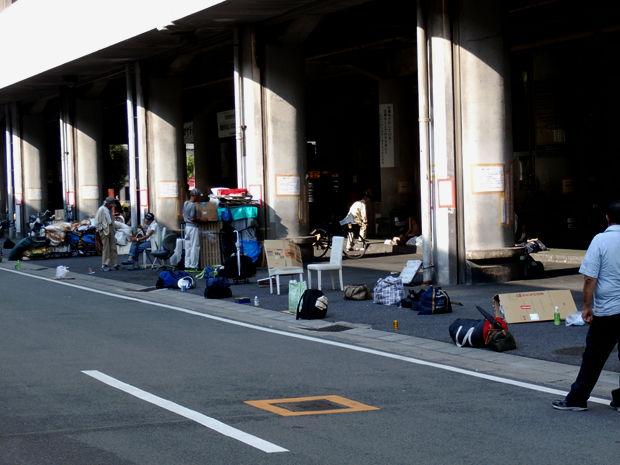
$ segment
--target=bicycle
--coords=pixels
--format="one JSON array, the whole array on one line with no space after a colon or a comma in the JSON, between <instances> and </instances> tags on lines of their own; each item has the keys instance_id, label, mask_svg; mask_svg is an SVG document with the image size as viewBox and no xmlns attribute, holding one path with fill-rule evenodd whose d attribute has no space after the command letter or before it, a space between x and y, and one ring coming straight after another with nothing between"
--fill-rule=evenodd
<instances>
[{"instance_id":1,"label":"bicycle","mask_svg":"<svg viewBox=\"0 0 620 465\"><path fill-rule=\"evenodd\" d=\"M363 257L367 249L368 245L367 241L359 235L360 226L351 222L346 222L342 224L346 219L337 227L332 223L328 224L325 228L316 228L310 234L316 237L312 245L314 258L319 258L323 257L331 247L332 243L332 237L336 235L342 235L345 239L345 244L343 250L344 255L348 258L355 259Z\"/></svg>"}]
</instances>

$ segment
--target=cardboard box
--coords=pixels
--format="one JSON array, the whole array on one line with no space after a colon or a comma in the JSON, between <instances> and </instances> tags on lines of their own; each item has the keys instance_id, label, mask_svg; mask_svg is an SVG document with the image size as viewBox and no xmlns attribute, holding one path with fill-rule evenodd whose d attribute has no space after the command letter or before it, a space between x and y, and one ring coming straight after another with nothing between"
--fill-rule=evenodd
<instances>
[{"instance_id":1,"label":"cardboard box","mask_svg":"<svg viewBox=\"0 0 620 465\"><path fill-rule=\"evenodd\" d=\"M536 291L516 293L500 294L494 296L494 304L496 316L503 316L507 323L518 323L538 321L549 321L554 319L554 307L558 306L561 318L564 320L568 314L578 312L572 296L569 290L548 290L546 291Z\"/></svg>"},{"instance_id":2,"label":"cardboard box","mask_svg":"<svg viewBox=\"0 0 620 465\"><path fill-rule=\"evenodd\" d=\"M271 269L276 269L290 267L303 267L300 246L289 240L284 239L282 240L265 240L264 245L268 266Z\"/></svg>"},{"instance_id":3,"label":"cardboard box","mask_svg":"<svg viewBox=\"0 0 620 465\"><path fill-rule=\"evenodd\" d=\"M210 202L197 202L196 205L197 212L197 216L200 220L205 221L212 221L217 222L218 220L217 206Z\"/></svg>"}]
</instances>

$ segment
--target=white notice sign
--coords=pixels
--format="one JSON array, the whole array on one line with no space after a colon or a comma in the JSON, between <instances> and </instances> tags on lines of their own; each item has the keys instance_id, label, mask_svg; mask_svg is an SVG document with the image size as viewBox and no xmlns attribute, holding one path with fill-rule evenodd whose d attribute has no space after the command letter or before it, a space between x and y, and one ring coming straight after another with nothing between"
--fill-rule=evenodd
<instances>
[{"instance_id":1,"label":"white notice sign","mask_svg":"<svg viewBox=\"0 0 620 465\"><path fill-rule=\"evenodd\" d=\"M281 196L300 196L300 176L296 175L276 175L276 195Z\"/></svg>"},{"instance_id":2,"label":"white notice sign","mask_svg":"<svg viewBox=\"0 0 620 465\"><path fill-rule=\"evenodd\" d=\"M176 181L160 181L158 186L159 188L159 198L178 198L178 185Z\"/></svg>"},{"instance_id":3,"label":"white notice sign","mask_svg":"<svg viewBox=\"0 0 620 465\"><path fill-rule=\"evenodd\" d=\"M504 182L504 164L482 164L480 165L472 165L472 185L473 193L485 193L504 192L505 187Z\"/></svg>"}]
</instances>

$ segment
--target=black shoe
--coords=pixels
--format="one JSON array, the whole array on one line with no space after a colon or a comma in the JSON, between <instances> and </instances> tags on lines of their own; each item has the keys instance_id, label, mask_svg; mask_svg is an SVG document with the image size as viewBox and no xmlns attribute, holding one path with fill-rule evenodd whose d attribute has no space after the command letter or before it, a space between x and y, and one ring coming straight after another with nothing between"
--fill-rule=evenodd
<instances>
[{"instance_id":1,"label":"black shoe","mask_svg":"<svg viewBox=\"0 0 620 465\"><path fill-rule=\"evenodd\" d=\"M565 400L556 400L552 402L553 409L554 408L559 410L578 411L584 411L588 409L586 405L576 405L570 404Z\"/></svg>"},{"instance_id":2,"label":"black shoe","mask_svg":"<svg viewBox=\"0 0 620 465\"><path fill-rule=\"evenodd\" d=\"M613 401L611 401L610 404L610 408L611 408L619 412L620 412L620 406L618 405Z\"/></svg>"}]
</instances>

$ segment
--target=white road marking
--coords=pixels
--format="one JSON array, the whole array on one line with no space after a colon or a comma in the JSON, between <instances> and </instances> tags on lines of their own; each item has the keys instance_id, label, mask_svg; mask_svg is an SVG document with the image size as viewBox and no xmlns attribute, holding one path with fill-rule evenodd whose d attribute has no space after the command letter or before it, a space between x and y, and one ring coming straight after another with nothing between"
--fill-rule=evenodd
<instances>
[{"instance_id":1,"label":"white road marking","mask_svg":"<svg viewBox=\"0 0 620 465\"><path fill-rule=\"evenodd\" d=\"M464 375L496 382L554 395L565 396L567 391L556 389L534 384L482 373L442 364L368 348L304 335L260 326L203 313L180 307L112 293L49 278L31 275L22 271L0 268L0 270L75 288L116 298L164 308L225 323L265 332L352 350L419 365L431 367ZM610 400L591 396L588 401L599 404L608 405Z\"/></svg>"},{"instance_id":2,"label":"white road marking","mask_svg":"<svg viewBox=\"0 0 620 465\"><path fill-rule=\"evenodd\" d=\"M96 370L82 370L83 373L102 382L103 383L127 393L133 396L196 422L206 427L226 436L237 440L267 453L288 452L288 450L279 446L230 426L224 423L193 410L187 408L116 379Z\"/></svg>"}]
</instances>

